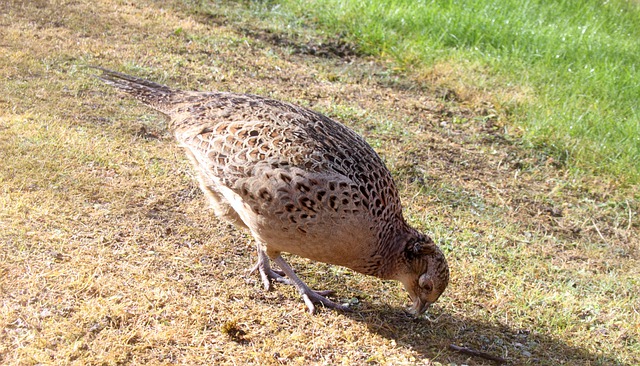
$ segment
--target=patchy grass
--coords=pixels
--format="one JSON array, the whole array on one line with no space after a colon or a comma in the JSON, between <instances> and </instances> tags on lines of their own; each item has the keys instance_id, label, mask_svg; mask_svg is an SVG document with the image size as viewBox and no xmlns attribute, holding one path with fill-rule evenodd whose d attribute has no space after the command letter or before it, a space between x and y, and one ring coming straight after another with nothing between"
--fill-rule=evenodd
<instances>
[{"instance_id":1,"label":"patchy grass","mask_svg":"<svg viewBox=\"0 0 640 366\"><path fill-rule=\"evenodd\" d=\"M640 93L640 73L637 68L637 56L640 52L640 8L636 2L625 0L595 0L555 2L511 0L435 1L397 0L315 0L250 1L251 9L277 29L316 27L329 34L342 34L357 44L360 51L390 59L398 68L420 74L430 82L436 81L443 87L455 92L449 94L461 99L470 100L485 99L513 114L508 120L512 126L526 131L526 141L573 168L601 175L617 176L631 184L640 182L640 117L637 100Z\"/></svg>"},{"instance_id":2,"label":"patchy grass","mask_svg":"<svg viewBox=\"0 0 640 366\"><path fill-rule=\"evenodd\" d=\"M0 363L11 365L60 364L112 365L141 364L491 364L484 360L448 350L451 343L505 357L513 364L631 365L640 363L639 267L639 192L610 180L572 174L544 153L523 148L519 139L507 134L493 104L463 103L420 87L421 82L388 70L373 59L358 58L343 41L329 42L312 34L290 35L265 31L257 20L238 20L231 5L115 1L102 0L89 3L60 1L9 1L0 11L0 160ZM163 127L164 118L96 81L84 64L110 67L182 88L228 90L257 93L302 104L331 115L363 134L386 160L398 183L409 221L433 235L447 253L452 270L452 285L425 318L412 319L403 310L408 298L399 284L362 276L342 268L291 258L291 263L312 287L336 289L336 300L353 303L357 311L349 315L326 311L310 316L294 290L284 285L265 293L257 277L244 272L256 258L249 236L214 219L194 181L187 162Z\"/></svg>"}]
</instances>

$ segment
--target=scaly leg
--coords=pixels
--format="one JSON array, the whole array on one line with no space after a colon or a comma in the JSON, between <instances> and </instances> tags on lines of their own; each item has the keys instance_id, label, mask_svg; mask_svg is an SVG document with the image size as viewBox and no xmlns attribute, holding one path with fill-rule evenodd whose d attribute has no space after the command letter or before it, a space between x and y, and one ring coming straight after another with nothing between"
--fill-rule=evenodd
<instances>
[{"instance_id":1,"label":"scaly leg","mask_svg":"<svg viewBox=\"0 0 640 366\"><path fill-rule=\"evenodd\" d=\"M295 273L286 261L279 255L272 260L280 267L287 276L291 280L302 296L305 303L312 314L315 313L315 307L314 303L320 303L326 307L343 311L352 311L349 307L339 304L325 298L323 295L327 295L331 293L331 291L326 291L316 292L310 289Z\"/></svg>"},{"instance_id":2,"label":"scaly leg","mask_svg":"<svg viewBox=\"0 0 640 366\"><path fill-rule=\"evenodd\" d=\"M258 259L255 265L250 269L250 274L258 270L260 274L265 290L270 291L272 287L271 284L271 279L281 283L288 284L293 284L290 280L284 277L284 272L276 271L272 269L269 263L269 259L263 249L261 249L258 243L257 253L258 251Z\"/></svg>"}]
</instances>

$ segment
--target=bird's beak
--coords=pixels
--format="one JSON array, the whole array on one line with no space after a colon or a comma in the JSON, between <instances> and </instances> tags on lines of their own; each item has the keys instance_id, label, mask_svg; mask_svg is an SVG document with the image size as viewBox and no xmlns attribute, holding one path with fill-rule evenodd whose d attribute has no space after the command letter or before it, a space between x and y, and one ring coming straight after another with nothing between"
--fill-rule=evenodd
<instances>
[{"instance_id":1,"label":"bird's beak","mask_svg":"<svg viewBox=\"0 0 640 366\"><path fill-rule=\"evenodd\" d=\"M416 300L414 300L413 305L410 310L410 313L417 317L421 315L428 309L431 304L430 302L421 300L419 297L416 297Z\"/></svg>"}]
</instances>

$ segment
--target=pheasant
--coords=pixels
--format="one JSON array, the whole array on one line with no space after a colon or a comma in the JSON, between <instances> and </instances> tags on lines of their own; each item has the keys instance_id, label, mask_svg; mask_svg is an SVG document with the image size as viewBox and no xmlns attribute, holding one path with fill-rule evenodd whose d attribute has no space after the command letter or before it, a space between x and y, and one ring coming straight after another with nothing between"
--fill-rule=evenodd
<instances>
[{"instance_id":1,"label":"pheasant","mask_svg":"<svg viewBox=\"0 0 640 366\"><path fill-rule=\"evenodd\" d=\"M251 272L258 271L265 290L271 290L272 281L294 284L310 312L314 314L317 304L344 311L352 310L346 305L338 304L326 298L330 291L312 291L297 275L280 254L285 252L317 261L347 267L362 274L401 281L412 300L411 314L420 315L442 294L449 282L449 268L443 253L428 236L409 226L403 217L399 196L391 175L381 159L366 141L351 129L315 111L288 103L250 94L185 91L98 67L102 73L97 78L131 95L146 105L168 116L170 130L183 148L196 171L200 187L208 199L216 215L239 227L249 230L257 245L257 261ZM282 270L271 269L271 260Z\"/></svg>"}]
</instances>

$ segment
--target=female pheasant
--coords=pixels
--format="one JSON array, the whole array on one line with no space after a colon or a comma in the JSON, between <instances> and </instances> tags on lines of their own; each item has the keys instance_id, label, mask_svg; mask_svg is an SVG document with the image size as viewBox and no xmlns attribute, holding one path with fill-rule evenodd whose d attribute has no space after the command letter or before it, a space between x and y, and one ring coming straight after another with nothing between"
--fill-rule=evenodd
<instances>
[{"instance_id":1,"label":"female pheasant","mask_svg":"<svg viewBox=\"0 0 640 366\"><path fill-rule=\"evenodd\" d=\"M279 253L286 252L314 260L347 267L364 274L401 281L413 302L411 312L419 316L443 293L449 282L449 269L443 253L428 236L410 227L404 219L396 187L390 173L380 158L361 136L343 125L317 112L291 104L255 95L214 92L183 91L109 70L102 69L100 79L170 117L169 128L186 152L196 171L201 188L211 203L216 215L250 231L257 244L258 261L252 270L259 270L265 289L271 289L271 280L295 284L312 314L318 302L331 309L350 310L347 306L335 303L325 297L329 292L314 292L299 278ZM277 272L270 267L269 258L282 270Z\"/></svg>"}]
</instances>

